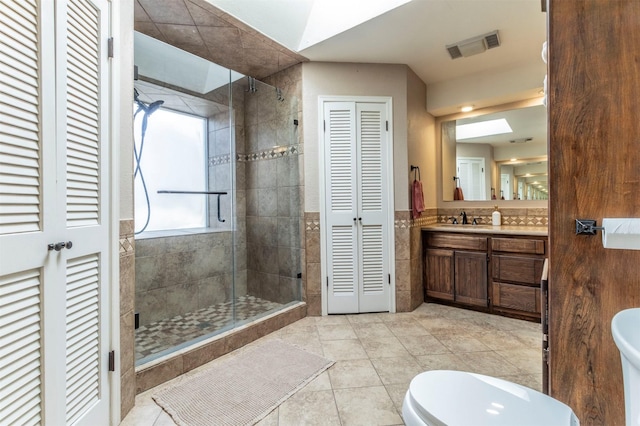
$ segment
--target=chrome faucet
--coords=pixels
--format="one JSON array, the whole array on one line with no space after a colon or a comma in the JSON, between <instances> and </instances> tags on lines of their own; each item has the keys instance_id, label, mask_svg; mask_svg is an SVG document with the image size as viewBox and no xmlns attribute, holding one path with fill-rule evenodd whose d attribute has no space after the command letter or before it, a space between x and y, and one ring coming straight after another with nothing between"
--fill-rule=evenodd
<instances>
[{"instance_id":1,"label":"chrome faucet","mask_svg":"<svg viewBox=\"0 0 640 426\"><path fill-rule=\"evenodd\" d=\"M462 216L462 222L461 222L463 225L468 224L468 220L467 215L465 211L464 211L462 212L461 212L460 216Z\"/></svg>"}]
</instances>

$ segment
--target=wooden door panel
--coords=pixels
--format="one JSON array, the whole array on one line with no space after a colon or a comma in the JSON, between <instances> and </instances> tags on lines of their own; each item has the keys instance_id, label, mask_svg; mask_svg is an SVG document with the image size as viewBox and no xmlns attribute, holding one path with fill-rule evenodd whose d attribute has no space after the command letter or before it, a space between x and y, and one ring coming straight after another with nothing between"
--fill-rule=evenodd
<instances>
[{"instance_id":1,"label":"wooden door panel","mask_svg":"<svg viewBox=\"0 0 640 426\"><path fill-rule=\"evenodd\" d=\"M426 292L427 296L439 299L453 301L454 299L454 291L453 287L454 279L453 273L454 263L453 265L454 253L452 250L435 249L427 249L425 252L425 263L424 268Z\"/></svg>"},{"instance_id":2,"label":"wooden door panel","mask_svg":"<svg viewBox=\"0 0 640 426\"><path fill-rule=\"evenodd\" d=\"M493 282L493 306L497 308L503 308L539 314L541 313L541 301L539 288L523 286L505 283Z\"/></svg>"},{"instance_id":3,"label":"wooden door panel","mask_svg":"<svg viewBox=\"0 0 640 426\"><path fill-rule=\"evenodd\" d=\"M620 355L611 335L611 318L622 309L640 306L640 251L603 249L600 236L575 235L575 219L586 218L600 221L606 217L640 217L640 124L640 67L637 54L640 43L640 2L636 0L549 0L547 9L549 53L548 74L549 180L549 303L550 395L572 407L582 424L624 425L624 402Z\"/></svg>"},{"instance_id":4,"label":"wooden door panel","mask_svg":"<svg viewBox=\"0 0 640 426\"><path fill-rule=\"evenodd\" d=\"M488 307L487 288L487 253L478 253L455 251L455 299L457 302L479 306Z\"/></svg>"}]
</instances>

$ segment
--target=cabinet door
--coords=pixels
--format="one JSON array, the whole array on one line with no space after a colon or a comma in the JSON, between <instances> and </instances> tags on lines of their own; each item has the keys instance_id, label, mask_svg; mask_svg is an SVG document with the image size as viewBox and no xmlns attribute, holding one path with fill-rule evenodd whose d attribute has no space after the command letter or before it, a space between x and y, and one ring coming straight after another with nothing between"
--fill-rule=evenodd
<instances>
[{"instance_id":1,"label":"cabinet door","mask_svg":"<svg viewBox=\"0 0 640 426\"><path fill-rule=\"evenodd\" d=\"M487 288L487 253L482 253L455 251L455 301L461 303L469 304L484 307L488 307Z\"/></svg>"},{"instance_id":2,"label":"cabinet door","mask_svg":"<svg viewBox=\"0 0 640 426\"><path fill-rule=\"evenodd\" d=\"M454 278L453 267L454 252L452 250L434 249L427 249L425 252L424 266L426 293L427 297L453 301L454 299L454 290L453 282Z\"/></svg>"}]
</instances>

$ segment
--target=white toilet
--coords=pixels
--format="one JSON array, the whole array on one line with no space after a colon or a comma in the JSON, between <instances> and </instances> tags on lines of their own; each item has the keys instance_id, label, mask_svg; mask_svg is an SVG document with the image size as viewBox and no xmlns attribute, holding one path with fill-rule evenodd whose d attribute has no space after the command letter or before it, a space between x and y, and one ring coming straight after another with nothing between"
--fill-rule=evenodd
<instances>
[{"instance_id":1,"label":"white toilet","mask_svg":"<svg viewBox=\"0 0 640 426\"><path fill-rule=\"evenodd\" d=\"M427 425L432 426L480 426L487 425L514 426L541 426L579 426L579 420L568 406L546 395L532 389L500 379L473 373L443 370L435 370L422 373L413 378L403 403L402 415L407 426Z\"/></svg>"}]
</instances>

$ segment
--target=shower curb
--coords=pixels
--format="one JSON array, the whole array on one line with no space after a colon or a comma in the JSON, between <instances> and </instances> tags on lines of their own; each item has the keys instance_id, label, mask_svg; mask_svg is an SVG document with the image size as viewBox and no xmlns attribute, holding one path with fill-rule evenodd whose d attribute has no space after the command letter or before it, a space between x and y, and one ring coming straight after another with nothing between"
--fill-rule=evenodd
<instances>
[{"instance_id":1,"label":"shower curb","mask_svg":"<svg viewBox=\"0 0 640 426\"><path fill-rule=\"evenodd\" d=\"M305 302L300 302L282 310L258 319L198 343L135 368L136 395L177 377L260 338L307 316L307 306Z\"/></svg>"}]
</instances>

